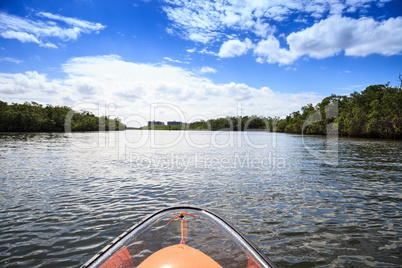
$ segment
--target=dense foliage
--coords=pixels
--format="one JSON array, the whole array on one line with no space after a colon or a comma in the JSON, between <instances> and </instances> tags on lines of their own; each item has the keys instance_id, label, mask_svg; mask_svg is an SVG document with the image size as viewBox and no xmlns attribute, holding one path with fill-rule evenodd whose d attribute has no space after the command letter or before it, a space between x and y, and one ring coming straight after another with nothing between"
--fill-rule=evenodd
<instances>
[{"instance_id":1,"label":"dense foliage","mask_svg":"<svg viewBox=\"0 0 402 268\"><path fill-rule=\"evenodd\" d=\"M272 118L268 117L268 118L257 116L243 116L239 117L228 117L215 119L211 119L207 121L200 121L194 122L189 124L189 129L200 130L204 129L213 130L232 130L237 131L252 130L250 129L257 130L273 130L273 127L278 118Z\"/></svg>"},{"instance_id":2,"label":"dense foliage","mask_svg":"<svg viewBox=\"0 0 402 268\"><path fill-rule=\"evenodd\" d=\"M332 95L324 99L314 107L310 104L301 108L302 112L294 112L278 122L276 130L280 132L314 134L331 134L327 131L338 131L339 135L343 136L364 137L391 138L397 139L402 137L402 89L385 85L373 85L368 87L360 93L355 92L349 96L340 96Z\"/></svg>"},{"instance_id":3,"label":"dense foliage","mask_svg":"<svg viewBox=\"0 0 402 268\"><path fill-rule=\"evenodd\" d=\"M139 128L142 130L188 130L188 126L187 124L183 124L181 125L170 125L172 126L166 125L154 125L146 126Z\"/></svg>"},{"instance_id":4,"label":"dense foliage","mask_svg":"<svg viewBox=\"0 0 402 268\"><path fill-rule=\"evenodd\" d=\"M0 101L0 132L39 132L44 131L49 132L66 131L88 131L111 130L121 130L127 127L118 120L110 119L106 116L98 117L86 111L81 112L77 112L66 106L52 106L50 105L44 106L35 102L21 104L13 103L9 105L6 102Z\"/></svg>"},{"instance_id":5,"label":"dense foliage","mask_svg":"<svg viewBox=\"0 0 402 268\"><path fill-rule=\"evenodd\" d=\"M402 138L402 88L390 87L388 85L373 85L368 87L360 93L355 92L349 96L342 96L332 95L324 99L314 107L311 103L302 107L300 111L293 112L284 119L265 117L252 116L219 118L206 121L200 121L188 124L190 129L226 130L241 130L262 129L279 132L305 134L315 134L319 135L337 133L342 136L365 137L389 138L398 139Z\"/></svg>"}]
</instances>

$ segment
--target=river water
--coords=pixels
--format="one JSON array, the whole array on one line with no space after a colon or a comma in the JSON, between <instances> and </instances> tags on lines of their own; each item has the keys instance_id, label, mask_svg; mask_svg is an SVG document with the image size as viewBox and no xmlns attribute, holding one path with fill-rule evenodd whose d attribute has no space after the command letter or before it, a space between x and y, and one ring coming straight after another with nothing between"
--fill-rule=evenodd
<instances>
[{"instance_id":1,"label":"river water","mask_svg":"<svg viewBox=\"0 0 402 268\"><path fill-rule=\"evenodd\" d=\"M0 267L79 267L114 238L146 216L163 208L178 205L189 205L205 208L221 215L254 241L257 246L280 267L359 267L374 266L399 267L402 262L402 141L393 141L295 135L261 132L149 131L128 130L121 132L0 134Z\"/></svg>"}]
</instances>

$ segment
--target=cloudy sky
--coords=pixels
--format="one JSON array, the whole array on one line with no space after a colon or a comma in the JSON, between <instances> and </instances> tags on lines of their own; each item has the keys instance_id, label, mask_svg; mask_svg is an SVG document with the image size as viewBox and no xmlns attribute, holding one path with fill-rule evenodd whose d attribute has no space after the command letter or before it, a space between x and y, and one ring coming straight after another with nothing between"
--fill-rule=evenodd
<instances>
[{"instance_id":1,"label":"cloudy sky","mask_svg":"<svg viewBox=\"0 0 402 268\"><path fill-rule=\"evenodd\" d=\"M0 100L10 102L36 101L43 104L62 105L88 110L100 115L107 114L119 117L131 125L145 124L149 119L190 121L236 115L284 116L309 103L316 103L330 94L346 94L363 90L367 85L388 83L398 86L398 76L402 71L402 1L398 0L220 0L213 1L199 0L82 0L60 1L24 0L1 0L0 5Z\"/></svg>"}]
</instances>

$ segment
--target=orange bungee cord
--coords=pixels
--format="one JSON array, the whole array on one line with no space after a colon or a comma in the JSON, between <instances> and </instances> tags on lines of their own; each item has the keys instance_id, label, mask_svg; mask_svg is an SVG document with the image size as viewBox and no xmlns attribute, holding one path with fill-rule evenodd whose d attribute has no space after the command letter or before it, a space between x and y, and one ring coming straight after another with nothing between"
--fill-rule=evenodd
<instances>
[{"instance_id":1,"label":"orange bungee cord","mask_svg":"<svg viewBox=\"0 0 402 268\"><path fill-rule=\"evenodd\" d=\"M167 224L168 225L173 221L178 218L181 218L181 240L180 244L185 244L184 235L184 227L183 229L184 216L187 215L195 218L199 218L200 217L187 213L181 213L181 214L169 221ZM187 226L186 228L186 234L187 232Z\"/></svg>"}]
</instances>

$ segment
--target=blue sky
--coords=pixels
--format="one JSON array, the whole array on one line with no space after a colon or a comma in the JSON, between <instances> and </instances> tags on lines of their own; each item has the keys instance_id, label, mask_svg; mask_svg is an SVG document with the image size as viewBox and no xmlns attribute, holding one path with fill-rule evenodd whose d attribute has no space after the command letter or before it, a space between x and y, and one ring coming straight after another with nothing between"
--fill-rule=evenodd
<instances>
[{"instance_id":1,"label":"blue sky","mask_svg":"<svg viewBox=\"0 0 402 268\"><path fill-rule=\"evenodd\" d=\"M131 125L144 124L148 119L190 121L239 114L270 116L284 116L309 103L315 104L330 94L346 94L362 90L369 85L389 82L398 87L398 76L402 71L402 3L398 0L354 0L224 1L184 0L117 1L95 0L52 1L32 0L2 0L0 4L0 100L12 102L36 101L43 104L66 105L93 111L118 116Z\"/></svg>"}]
</instances>

